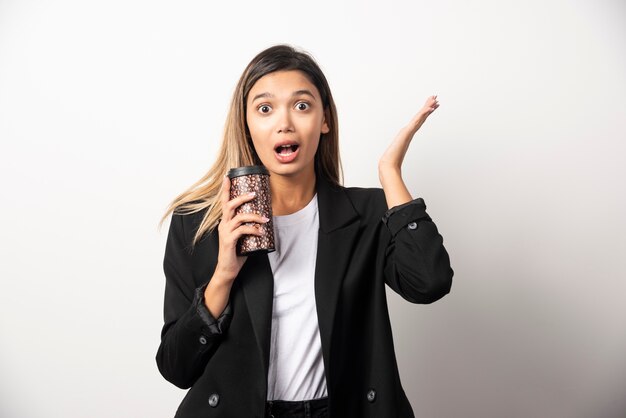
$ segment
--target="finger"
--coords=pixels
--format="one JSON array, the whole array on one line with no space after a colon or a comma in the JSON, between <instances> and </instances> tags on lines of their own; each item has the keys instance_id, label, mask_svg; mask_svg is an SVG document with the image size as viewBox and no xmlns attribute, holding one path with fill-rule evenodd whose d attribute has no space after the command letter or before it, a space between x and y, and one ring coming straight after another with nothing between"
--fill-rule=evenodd
<instances>
[{"instance_id":1,"label":"finger","mask_svg":"<svg viewBox=\"0 0 626 418\"><path fill-rule=\"evenodd\" d=\"M263 236L265 232L261 229L259 224L245 224L237 228L236 232L239 236L248 235Z\"/></svg>"},{"instance_id":2,"label":"finger","mask_svg":"<svg viewBox=\"0 0 626 418\"><path fill-rule=\"evenodd\" d=\"M234 212L235 209L243 204L252 200L256 197L256 193L255 192L251 192L237 197L231 200L229 200L226 204L226 208L227 206L228 210Z\"/></svg>"},{"instance_id":3,"label":"finger","mask_svg":"<svg viewBox=\"0 0 626 418\"><path fill-rule=\"evenodd\" d=\"M231 221L234 225L239 225L252 222L252 223L263 224L269 222L269 219L261 215L253 213L242 213L235 216Z\"/></svg>"},{"instance_id":4,"label":"finger","mask_svg":"<svg viewBox=\"0 0 626 418\"><path fill-rule=\"evenodd\" d=\"M243 225L255 225L260 227L261 224L266 224L270 220L260 215L254 214L238 214L233 218L222 226L222 234L231 234Z\"/></svg>"},{"instance_id":5,"label":"finger","mask_svg":"<svg viewBox=\"0 0 626 418\"><path fill-rule=\"evenodd\" d=\"M262 236L265 234L261 229L259 224L250 223L241 225L236 228L228 235L220 236L220 242L223 237L223 242L226 243L227 247L234 247L241 237L247 235Z\"/></svg>"},{"instance_id":6,"label":"finger","mask_svg":"<svg viewBox=\"0 0 626 418\"><path fill-rule=\"evenodd\" d=\"M260 225L267 222L259 219L260 222L251 221L243 223L238 223L234 219L227 223L222 222L218 227L220 240L220 245L224 244L229 248L234 247L240 238L245 235L263 236L264 232Z\"/></svg>"},{"instance_id":7,"label":"finger","mask_svg":"<svg viewBox=\"0 0 626 418\"><path fill-rule=\"evenodd\" d=\"M227 234L231 234L238 228L242 225L247 224L254 224L258 225L268 223L269 219L261 215L254 213L241 213L235 215L231 218L227 220L223 218L218 228L219 228L221 236L226 236Z\"/></svg>"}]
</instances>

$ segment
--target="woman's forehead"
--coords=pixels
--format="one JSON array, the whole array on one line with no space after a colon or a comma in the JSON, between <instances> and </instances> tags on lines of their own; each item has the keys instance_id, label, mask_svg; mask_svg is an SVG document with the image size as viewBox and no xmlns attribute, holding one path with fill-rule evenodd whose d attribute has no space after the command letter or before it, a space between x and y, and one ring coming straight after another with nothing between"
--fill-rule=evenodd
<instances>
[{"instance_id":1,"label":"woman's forehead","mask_svg":"<svg viewBox=\"0 0 626 418\"><path fill-rule=\"evenodd\" d=\"M258 96L267 97L272 97L291 96L293 93L309 91L316 99L320 99L320 93L304 72L297 70L285 70L283 71L278 71L267 74L260 78L252 87L248 95L248 101L254 101Z\"/></svg>"}]
</instances>

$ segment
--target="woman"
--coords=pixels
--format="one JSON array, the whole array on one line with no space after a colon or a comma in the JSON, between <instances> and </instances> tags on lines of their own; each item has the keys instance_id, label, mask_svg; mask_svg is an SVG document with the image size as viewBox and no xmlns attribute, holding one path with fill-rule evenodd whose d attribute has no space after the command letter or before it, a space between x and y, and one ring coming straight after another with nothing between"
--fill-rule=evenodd
<instances>
[{"instance_id":1,"label":"woman","mask_svg":"<svg viewBox=\"0 0 626 418\"><path fill-rule=\"evenodd\" d=\"M175 199L166 215L172 214L164 261L166 283L162 339L156 358L161 375L180 388L190 388L175 417L413 417L413 413L399 380L385 295L385 284L412 303L432 303L449 292L453 272L440 234L426 211L423 199L412 199L401 176L401 164L414 133L439 105L434 95L394 140L379 161L379 175L383 190L340 187L340 166L336 109L326 78L310 56L283 44L262 51L247 66L234 93L217 162L201 180ZM257 214L235 214L235 208L255 197L247 194L229 201L229 180L224 174L232 167L263 164L269 172L277 251L266 255L236 256L235 245L244 234L260 235L258 225L269 221Z\"/></svg>"}]
</instances>

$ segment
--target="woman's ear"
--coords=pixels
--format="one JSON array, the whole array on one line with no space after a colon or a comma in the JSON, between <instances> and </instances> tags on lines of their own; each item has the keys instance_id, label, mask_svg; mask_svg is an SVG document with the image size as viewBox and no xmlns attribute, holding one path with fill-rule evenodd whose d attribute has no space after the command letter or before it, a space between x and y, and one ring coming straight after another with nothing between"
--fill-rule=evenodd
<instances>
[{"instance_id":1,"label":"woman's ear","mask_svg":"<svg viewBox=\"0 0 626 418\"><path fill-rule=\"evenodd\" d=\"M330 132L330 129L327 121L329 120L328 110L326 109L325 108L324 112L321 129L321 133L324 134L326 134Z\"/></svg>"}]
</instances>

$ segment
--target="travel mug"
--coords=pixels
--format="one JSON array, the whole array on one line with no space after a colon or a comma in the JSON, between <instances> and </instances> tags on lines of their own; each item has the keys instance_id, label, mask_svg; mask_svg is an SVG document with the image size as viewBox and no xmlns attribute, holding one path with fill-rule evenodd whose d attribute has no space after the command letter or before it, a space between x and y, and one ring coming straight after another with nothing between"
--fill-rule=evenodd
<instances>
[{"instance_id":1,"label":"travel mug","mask_svg":"<svg viewBox=\"0 0 626 418\"><path fill-rule=\"evenodd\" d=\"M230 199L253 192L257 193L254 199L239 206L236 210L236 214L245 213L253 213L261 215L269 219L266 224L246 223L249 225L256 225L263 232L263 236L245 235L240 238L237 244L236 250L238 255L249 255L255 253L265 253L274 251L275 247L272 214L271 197L269 183L269 174L265 166L258 166L247 166L229 169L228 176L231 182L230 191Z\"/></svg>"}]
</instances>

